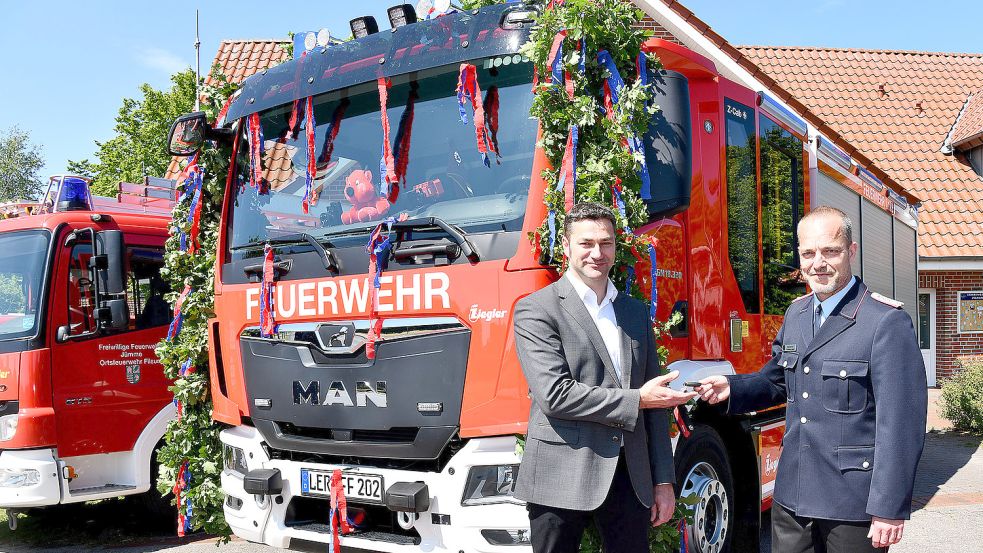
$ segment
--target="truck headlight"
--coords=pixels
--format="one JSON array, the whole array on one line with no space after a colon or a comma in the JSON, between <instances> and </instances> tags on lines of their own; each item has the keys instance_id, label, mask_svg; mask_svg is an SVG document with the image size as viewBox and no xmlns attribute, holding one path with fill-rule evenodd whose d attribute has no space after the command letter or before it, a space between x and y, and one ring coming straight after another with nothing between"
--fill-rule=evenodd
<instances>
[{"instance_id":1,"label":"truck headlight","mask_svg":"<svg viewBox=\"0 0 983 553\"><path fill-rule=\"evenodd\" d=\"M519 503L519 501L512 498L518 467L517 463L507 465L477 466L471 467L465 487L462 504L466 506L492 503L509 502Z\"/></svg>"},{"instance_id":2,"label":"truck headlight","mask_svg":"<svg viewBox=\"0 0 983 553\"><path fill-rule=\"evenodd\" d=\"M40 472L34 469L0 469L0 488L10 488L23 487L37 484L40 480Z\"/></svg>"},{"instance_id":3,"label":"truck headlight","mask_svg":"<svg viewBox=\"0 0 983 553\"><path fill-rule=\"evenodd\" d=\"M225 469L237 474L244 476L248 471L246 457L244 449L225 444L223 448L223 460Z\"/></svg>"},{"instance_id":4,"label":"truck headlight","mask_svg":"<svg viewBox=\"0 0 983 553\"><path fill-rule=\"evenodd\" d=\"M18 424L18 414L13 414L0 417L0 441L6 441L12 439L16 432Z\"/></svg>"}]
</instances>

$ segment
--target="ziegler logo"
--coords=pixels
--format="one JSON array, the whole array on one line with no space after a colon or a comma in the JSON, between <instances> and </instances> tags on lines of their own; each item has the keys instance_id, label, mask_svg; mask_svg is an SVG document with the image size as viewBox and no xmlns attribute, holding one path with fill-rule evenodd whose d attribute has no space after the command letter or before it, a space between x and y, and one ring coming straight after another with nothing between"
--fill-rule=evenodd
<instances>
[{"instance_id":1,"label":"ziegler logo","mask_svg":"<svg viewBox=\"0 0 983 553\"><path fill-rule=\"evenodd\" d=\"M765 460L765 474L776 473L778 465L778 460L772 460L771 454L767 454Z\"/></svg>"},{"instance_id":2,"label":"ziegler logo","mask_svg":"<svg viewBox=\"0 0 983 553\"><path fill-rule=\"evenodd\" d=\"M293 381L293 403L299 405L334 405L366 407L370 401L375 407L387 408L387 394L386 381L357 381L355 385L355 394L354 401L342 381L332 381L325 392L322 401L321 386L320 382L315 380L305 384L301 381Z\"/></svg>"},{"instance_id":3,"label":"ziegler logo","mask_svg":"<svg viewBox=\"0 0 983 553\"><path fill-rule=\"evenodd\" d=\"M477 322L481 320L486 322L490 322L495 319L504 319L506 315L506 310L499 310L495 309L487 310L480 309L477 304L471 306L469 314L469 320L472 322Z\"/></svg>"}]
</instances>

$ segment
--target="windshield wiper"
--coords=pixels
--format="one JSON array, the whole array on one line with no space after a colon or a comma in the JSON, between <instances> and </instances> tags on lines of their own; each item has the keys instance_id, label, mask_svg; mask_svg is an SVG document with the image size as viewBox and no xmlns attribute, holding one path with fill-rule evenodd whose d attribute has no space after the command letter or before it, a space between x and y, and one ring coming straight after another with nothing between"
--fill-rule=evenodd
<instances>
[{"instance_id":1,"label":"windshield wiper","mask_svg":"<svg viewBox=\"0 0 983 553\"><path fill-rule=\"evenodd\" d=\"M340 274L341 270L340 264L334 253L328 250L314 237L307 233L293 233L269 239L263 242L272 246L287 245L296 245L306 243L312 246L315 251L319 253L323 265L326 270L335 274ZM256 266L248 266L243 269L247 274L255 272ZM259 265L261 271L262 264Z\"/></svg>"},{"instance_id":2,"label":"windshield wiper","mask_svg":"<svg viewBox=\"0 0 983 553\"><path fill-rule=\"evenodd\" d=\"M438 217L421 217L394 222L392 229L398 232L397 240L402 241L402 236L412 230L437 228L441 230L460 248L460 252L472 263L478 262L480 258L475 247L467 238L465 232L457 227L450 225ZM445 246L435 245L406 249L405 254L410 255L419 255L425 253L439 253L444 254L448 253ZM398 255L399 251L394 251L394 255ZM432 252L427 248L433 248Z\"/></svg>"}]
</instances>

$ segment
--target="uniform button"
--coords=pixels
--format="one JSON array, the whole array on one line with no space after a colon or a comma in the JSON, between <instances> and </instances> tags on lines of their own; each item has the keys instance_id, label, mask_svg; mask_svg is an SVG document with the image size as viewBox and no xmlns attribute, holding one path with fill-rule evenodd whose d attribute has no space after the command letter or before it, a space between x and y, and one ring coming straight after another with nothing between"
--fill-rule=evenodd
<instances>
[{"instance_id":1,"label":"uniform button","mask_svg":"<svg viewBox=\"0 0 983 553\"><path fill-rule=\"evenodd\" d=\"M802 396L806 400L809 396L808 392L804 392L803 391Z\"/></svg>"},{"instance_id":2,"label":"uniform button","mask_svg":"<svg viewBox=\"0 0 983 553\"><path fill-rule=\"evenodd\" d=\"M839 372L839 376L842 378L845 378L847 374L848 373L844 370L842 370Z\"/></svg>"},{"instance_id":3,"label":"uniform button","mask_svg":"<svg viewBox=\"0 0 983 553\"><path fill-rule=\"evenodd\" d=\"M808 419L804 416L800 418L800 422L803 424L807 423Z\"/></svg>"},{"instance_id":4,"label":"uniform button","mask_svg":"<svg viewBox=\"0 0 983 553\"><path fill-rule=\"evenodd\" d=\"M870 464L866 459L864 462L863 460L862 466L864 469L869 468Z\"/></svg>"},{"instance_id":5,"label":"uniform button","mask_svg":"<svg viewBox=\"0 0 983 553\"><path fill-rule=\"evenodd\" d=\"M807 374L810 372L810 368L808 366L803 369L803 371L806 375Z\"/></svg>"},{"instance_id":6,"label":"uniform button","mask_svg":"<svg viewBox=\"0 0 983 553\"><path fill-rule=\"evenodd\" d=\"M617 436L613 436L612 439L612 441L617 443L621 439Z\"/></svg>"}]
</instances>

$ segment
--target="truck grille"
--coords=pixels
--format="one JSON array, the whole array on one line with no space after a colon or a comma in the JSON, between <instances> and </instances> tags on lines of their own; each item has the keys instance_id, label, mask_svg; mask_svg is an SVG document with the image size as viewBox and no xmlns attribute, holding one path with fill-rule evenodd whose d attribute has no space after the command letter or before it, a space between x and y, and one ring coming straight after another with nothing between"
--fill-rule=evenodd
<instances>
[{"instance_id":1,"label":"truck grille","mask_svg":"<svg viewBox=\"0 0 983 553\"><path fill-rule=\"evenodd\" d=\"M385 319L384 340L376 344L376 359L366 360L360 336L364 326L361 321L282 325L278 336L264 339L246 331L239 337L250 419L272 449L318 455L401 460L436 460L458 432L471 333L459 320L444 317ZM342 345L339 335L348 337Z\"/></svg>"}]
</instances>

